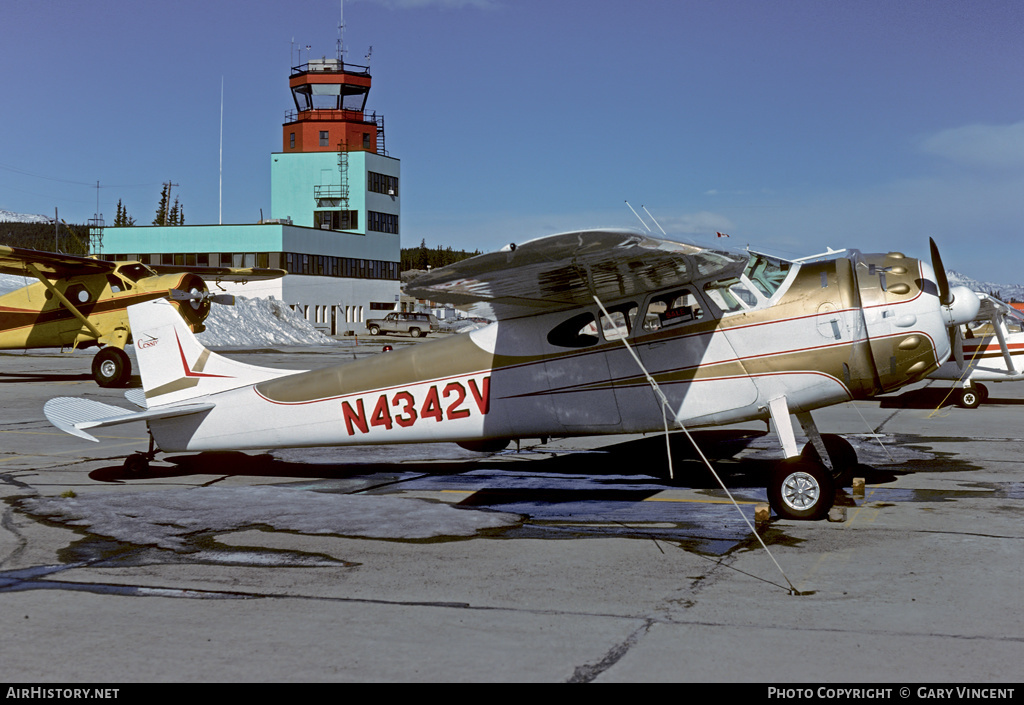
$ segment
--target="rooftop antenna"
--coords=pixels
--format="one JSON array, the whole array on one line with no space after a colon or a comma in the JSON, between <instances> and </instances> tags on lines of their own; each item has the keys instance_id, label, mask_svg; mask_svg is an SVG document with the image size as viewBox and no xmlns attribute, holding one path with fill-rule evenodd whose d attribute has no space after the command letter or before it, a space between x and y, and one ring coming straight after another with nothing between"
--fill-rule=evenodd
<instances>
[{"instance_id":1,"label":"rooftop antenna","mask_svg":"<svg viewBox=\"0 0 1024 705\"><path fill-rule=\"evenodd\" d=\"M658 222L654 217L643 204L642 209L650 216L652 220L657 226L661 231L663 235L667 235L666 231L662 228Z\"/></svg>"},{"instance_id":2,"label":"rooftop antenna","mask_svg":"<svg viewBox=\"0 0 1024 705\"><path fill-rule=\"evenodd\" d=\"M651 232L650 228L629 203L626 199L625 203L644 226L647 231Z\"/></svg>"},{"instance_id":3,"label":"rooftop antenna","mask_svg":"<svg viewBox=\"0 0 1024 705\"><path fill-rule=\"evenodd\" d=\"M337 59L342 68L344 65L344 59L343 36L344 29L343 8L343 0L340 0L340 16L338 28L337 51Z\"/></svg>"}]
</instances>

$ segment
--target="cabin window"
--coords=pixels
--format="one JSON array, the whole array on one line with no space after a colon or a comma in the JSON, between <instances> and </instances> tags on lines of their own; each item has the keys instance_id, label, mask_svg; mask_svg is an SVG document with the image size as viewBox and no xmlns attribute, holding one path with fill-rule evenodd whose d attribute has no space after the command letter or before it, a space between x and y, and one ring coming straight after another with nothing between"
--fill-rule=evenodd
<instances>
[{"instance_id":1,"label":"cabin window","mask_svg":"<svg viewBox=\"0 0 1024 705\"><path fill-rule=\"evenodd\" d=\"M628 337L636 319L639 308L634 302L617 306L608 310L608 315L601 314L601 328L604 338L608 341L618 340Z\"/></svg>"},{"instance_id":2,"label":"cabin window","mask_svg":"<svg viewBox=\"0 0 1024 705\"><path fill-rule=\"evenodd\" d=\"M583 313L564 321L549 332L547 340L550 344L561 347L578 348L587 347L599 343L597 321L592 313Z\"/></svg>"},{"instance_id":3,"label":"cabin window","mask_svg":"<svg viewBox=\"0 0 1024 705\"><path fill-rule=\"evenodd\" d=\"M65 297L73 304L80 304L89 302L91 298L90 292L88 290L83 284L76 283L67 287L64 293Z\"/></svg>"},{"instance_id":4,"label":"cabin window","mask_svg":"<svg viewBox=\"0 0 1024 705\"><path fill-rule=\"evenodd\" d=\"M703 290L710 300L724 313L729 313L749 309L757 305L757 297L740 278L733 277L706 283Z\"/></svg>"},{"instance_id":5,"label":"cabin window","mask_svg":"<svg viewBox=\"0 0 1024 705\"><path fill-rule=\"evenodd\" d=\"M677 291L657 296L651 299L646 310L643 323L643 331L653 331L661 328L702 319L705 313L698 299L690 289L683 289Z\"/></svg>"}]
</instances>

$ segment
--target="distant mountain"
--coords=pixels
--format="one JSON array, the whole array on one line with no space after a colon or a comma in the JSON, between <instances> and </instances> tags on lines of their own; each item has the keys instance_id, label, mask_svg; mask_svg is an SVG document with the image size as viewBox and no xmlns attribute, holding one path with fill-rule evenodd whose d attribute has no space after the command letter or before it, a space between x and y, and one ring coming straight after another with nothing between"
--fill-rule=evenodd
<instances>
[{"instance_id":1,"label":"distant mountain","mask_svg":"<svg viewBox=\"0 0 1024 705\"><path fill-rule=\"evenodd\" d=\"M0 209L0 222L38 223L53 223L53 218L40 215L22 214Z\"/></svg>"},{"instance_id":2,"label":"distant mountain","mask_svg":"<svg viewBox=\"0 0 1024 705\"><path fill-rule=\"evenodd\" d=\"M988 282L980 282L954 270L947 270L947 278L951 286L965 286L976 292L989 293L995 293L1003 302L1018 301L1024 301L1024 285L1016 284L1003 284Z\"/></svg>"}]
</instances>

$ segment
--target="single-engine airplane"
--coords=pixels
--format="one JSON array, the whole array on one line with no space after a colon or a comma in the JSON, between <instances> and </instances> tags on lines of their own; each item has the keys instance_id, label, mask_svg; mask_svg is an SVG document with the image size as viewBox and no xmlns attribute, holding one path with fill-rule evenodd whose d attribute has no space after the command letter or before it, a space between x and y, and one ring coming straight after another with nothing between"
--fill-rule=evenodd
<instances>
[{"instance_id":1,"label":"single-engine airplane","mask_svg":"<svg viewBox=\"0 0 1024 705\"><path fill-rule=\"evenodd\" d=\"M856 452L842 437L818 434L811 411L851 399L867 398L923 378L950 357L954 329L976 316L979 299L966 288L950 289L933 243L933 266L897 253L866 255L850 250L814 261L785 261L755 253L655 239L634 231L583 231L543 237L434 270L406 285L407 294L436 301L468 304L497 321L482 329L321 370L297 372L251 366L212 353L197 342L166 300L155 300L130 307L144 396L128 394L141 412L80 398L53 398L44 405L47 419L64 431L95 442L91 429L144 420L151 434L150 449L127 458L125 469L144 469L157 452L451 441L473 450L501 450L513 439L664 431L669 423L690 428L771 418L786 455L767 482L770 503L780 517L822 519L834 502L835 477L856 465ZM796 442L791 414L797 417L810 440L801 453Z\"/></svg>"},{"instance_id":2,"label":"single-engine airplane","mask_svg":"<svg viewBox=\"0 0 1024 705\"><path fill-rule=\"evenodd\" d=\"M211 300L223 303L233 303L233 296L211 295L203 277L221 281L251 281L277 278L285 274L284 270L172 266L151 266L134 261L117 262L20 248L0 246L0 273L30 276L39 281L0 296L0 349L22 349L52 347L77 348L101 346L92 363L92 375L101 387L124 386L131 376L132 364L123 347L132 340L126 307L157 297L170 298L194 332L203 332L203 322L209 314Z\"/></svg>"},{"instance_id":3,"label":"single-engine airplane","mask_svg":"<svg viewBox=\"0 0 1024 705\"><path fill-rule=\"evenodd\" d=\"M949 360L928 376L932 379L956 381L956 402L964 408L976 408L988 398L988 389L982 382L1024 381L1024 315L1009 305L985 293L976 293L980 300L980 309L977 319L963 327L962 350L954 350L954 356L961 364Z\"/></svg>"}]
</instances>

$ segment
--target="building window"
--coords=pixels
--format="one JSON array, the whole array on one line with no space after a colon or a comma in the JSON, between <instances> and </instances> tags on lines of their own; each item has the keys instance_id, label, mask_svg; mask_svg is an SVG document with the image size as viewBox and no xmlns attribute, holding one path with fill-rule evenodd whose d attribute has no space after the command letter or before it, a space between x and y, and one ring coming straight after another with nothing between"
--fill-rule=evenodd
<instances>
[{"instance_id":1,"label":"building window","mask_svg":"<svg viewBox=\"0 0 1024 705\"><path fill-rule=\"evenodd\" d=\"M289 137L289 145L291 149L295 148L296 141L295 134L296 133L292 132Z\"/></svg>"},{"instance_id":2,"label":"building window","mask_svg":"<svg viewBox=\"0 0 1024 705\"><path fill-rule=\"evenodd\" d=\"M363 133L363 147L365 150L369 150L371 146L370 137L370 133Z\"/></svg>"},{"instance_id":3,"label":"building window","mask_svg":"<svg viewBox=\"0 0 1024 705\"><path fill-rule=\"evenodd\" d=\"M368 173L367 187L369 191L394 196L398 196L398 178L396 177L377 173L372 171Z\"/></svg>"},{"instance_id":4,"label":"building window","mask_svg":"<svg viewBox=\"0 0 1024 705\"><path fill-rule=\"evenodd\" d=\"M367 215L368 217L367 230L392 234L399 234L399 215L368 211Z\"/></svg>"},{"instance_id":5,"label":"building window","mask_svg":"<svg viewBox=\"0 0 1024 705\"><path fill-rule=\"evenodd\" d=\"M358 210L344 210L340 211L328 210L323 211L314 211L314 222L316 227L327 230L353 230L358 229Z\"/></svg>"},{"instance_id":6,"label":"building window","mask_svg":"<svg viewBox=\"0 0 1024 705\"><path fill-rule=\"evenodd\" d=\"M319 131L319 146L329 146L329 131Z\"/></svg>"}]
</instances>

